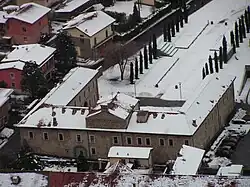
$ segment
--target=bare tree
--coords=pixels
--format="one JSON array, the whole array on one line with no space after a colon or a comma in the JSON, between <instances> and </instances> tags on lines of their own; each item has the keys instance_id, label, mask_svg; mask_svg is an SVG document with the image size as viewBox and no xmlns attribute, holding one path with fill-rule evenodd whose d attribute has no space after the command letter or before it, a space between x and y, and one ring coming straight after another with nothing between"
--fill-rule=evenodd
<instances>
[{"instance_id":1,"label":"bare tree","mask_svg":"<svg viewBox=\"0 0 250 187\"><path fill-rule=\"evenodd\" d=\"M105 59L103 67L104 69L108 69L110 67L114 66L118 64L119 65L121 81L122 80L124 79L124 74L126 66L130 60L130 56L132 61L132 56L136 51L136 47L135 43L131 42L130 44L124 45L120 43L114 43L107 46L105 50L104 59Z\"/></svg>"}]
</instances>

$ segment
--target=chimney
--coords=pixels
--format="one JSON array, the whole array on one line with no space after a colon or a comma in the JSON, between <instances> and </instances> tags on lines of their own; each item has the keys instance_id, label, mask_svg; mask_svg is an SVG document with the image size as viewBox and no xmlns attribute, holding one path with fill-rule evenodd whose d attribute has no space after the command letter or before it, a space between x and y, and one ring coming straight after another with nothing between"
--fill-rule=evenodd
<instances>
[{"instance_id":1,"label":"chimney","mask_svg":"<svg viewBox=\"0 0 250 187\"><path fill-rule=\"evenodd\" d=\"M81 109L81 114L82 116L85 112L85 109Z\"/></svg>"},{"instance_id":2,"label":"chimney","mask_svg":"<svg viewBox=\"0 0 250 187\"><path fill-rule=\"evenodd\" d=\"M53 117L53 126L57 126L58 124L58 123L55 117Z\"/></svg>"},{"instance_id":3,"label":"chimney","mask_svg":"<svg viewBox=\"0 0 250 187\"><path fill-rule=\"evenodd\" d=\"M64 108L62 108L62 113L63 115L66 111L66 109Z\"/></svg>"},{"instance_id":4,"label":"chimney","mask_svg":"<svg viewBox=\"0 0 250 187\"><path fill-rule=\"evenodd\" d=\"M149 112L147 111L138 111L137 114L137 123L146 123L148 119L149 115Z\"/></svg>"},{"instance_id":5,"label":"chimney","mask_svg":"<svg viewBox=\"0 0 250 187\"><path fill-rule=\"evenodd\" d=\"M102 111L106 111L107 113L108 109L108 105L101 105L101 109Z\"/></svg>"},{"instance_id":6,"label":"chimney","mask_svg":"<svg viewBox=\"0 0 250 187\"><path fill-rule=\"evenodd\" d=\"M192 125L195 127L197 127L197 124L196 119L193 119L192 121Z\"/></svg>"},{"instance_id":7,"label":"chimney","mask_svg":"<svg viewBox=\"0 0 250 187\"><path fill-rule=\"evenodd\" d=\"M75 115L77 111L78 110L74 108L73 110L72 108L72 115Z\"/></svg>"}]
</instances>

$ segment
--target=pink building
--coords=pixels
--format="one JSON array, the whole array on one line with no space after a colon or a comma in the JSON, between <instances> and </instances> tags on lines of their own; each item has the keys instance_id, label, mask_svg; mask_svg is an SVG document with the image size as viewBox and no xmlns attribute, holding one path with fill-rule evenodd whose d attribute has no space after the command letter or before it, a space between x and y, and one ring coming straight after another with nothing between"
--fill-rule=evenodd
<instances>
[{"instance_id":1,"label":"pink building","mask_svg":"<svg viewBox=\"0 0 250 187\"><path fill-rule=\"evenodd\" d=\"M22 71L25 64L26 63L35 62L41 69L47 79L50 79L55 66L54 65L54 54L56 50L55 48L50 47L38 44L30 44L26 45L23 45L15 46L15 49L10 53L1 61L0 66L0 80L2 80L7 83L8 87L20 90L21 88L20 81L21 83L22 75Z\"/></svg>"},{"instance_id":2,"label":"pink building","mask_svg":"<svg viewBox=\"0 0 250 187\"><path fill-rule=\"evenodd\" d=\"M6 32L6 36L11 37L11 39L12 43L17 44L31 44L39 42L42 34L49 33L50 30L48 18L48 13L49 13L51 9L35 3L26 3L17 8L16 10L7 15Z\"/></svg>"}]
</instances>

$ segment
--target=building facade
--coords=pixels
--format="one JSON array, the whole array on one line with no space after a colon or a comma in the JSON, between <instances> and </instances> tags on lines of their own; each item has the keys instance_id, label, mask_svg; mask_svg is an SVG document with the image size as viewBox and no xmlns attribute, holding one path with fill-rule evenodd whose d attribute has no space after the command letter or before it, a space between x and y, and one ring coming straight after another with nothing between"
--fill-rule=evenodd
<instances>
[{"instance_id":1,"label":"building facade","mask_svg":"<svg viewBox=\"0 0 250 187\"><path fill-rule=\"evenodd\" d=\"M28 116L16 126L20 128L21 142L26 142L36 153L70 157L76 157L81 150L87 158L95 159L102 158L107 158L109 150L112 146L141 147L149 147L153 148L152 155L153 163L157 163L162 164L177 157L179 151L183 144L203 149L207 148L213 139L223 128L227 122L229 114L233 112L235 104L234 97L234 85L233 87L234 78L230 77L220 78L216 77L204 85L202 91L193 97L196 98L190 102L186 101L179 111L163 112L141 111L138 100L119 93L114 97L106 102L100 101L98 106L93 109L80 108L76 110L68 108L68 116L70 123L62 119L67 117L59 108L56 117L57 121L56 126L44 124L38 128L34 124L38 124L42 119L39 114L39 110L32 115L39 116L35 122L32 116ZM44 144L45 139L50 145ZM212 92L211 87L217 87ZM51 109L39 109L42 110L47 110L51 112ZM42 136L46 133L46 138ZM106 107L99 106L101 104ZM30 124L29 120L33 121Z\"/></svg>"},{"instance_id":2,"label":"building facade","mask_svg":"<svg viewBox=\"0 0 250 187\"><path fill-rule=\"evenodd\" d=\"M50 33L50 29L48 17L48 13L50 12L50 9L46 7L39 5L35 3L26 3L28 4L24 4L19 8L13 12L8 15L8 19L6 23L6 36L11 37L11 40L13 44L31 44L38 43L40 40L42 35L44 34L48 34ZM34 16L29 16L32 15Z\"/></svg>"},{"instance_id":3,"label":"building facade","mask_svg":"<svg viewBox=\"0 0 250 187\"><path fill-rule=\"evenodd\" d=\"M10 97L10 96L13 92L14 90L12 89L0 88L0 131L2 131L5 127L8 121L10 108L11 108Z\"/></svg>"},{"instance_id":4,"label":"building facade","mask_svg":"<svg viewBox=\"0 0 250 187\"><path fill-rule=\"evenodd\" d=\"M68 22L66 27L64 27L64 31L66 31L71 37L75 45L78 56L84 58L90 58L94 59L99 57L103 55L106 44L107 46L111 41L114 35L113 29L112 28L112 24L113 24L115 20L111 17L105 13L101 11L97 11L95 12L91 12L86 14L82 14L74 18L70 21ZM93 25L95 25L95 27L93 30Z\"/></svg>"}]
</instances>

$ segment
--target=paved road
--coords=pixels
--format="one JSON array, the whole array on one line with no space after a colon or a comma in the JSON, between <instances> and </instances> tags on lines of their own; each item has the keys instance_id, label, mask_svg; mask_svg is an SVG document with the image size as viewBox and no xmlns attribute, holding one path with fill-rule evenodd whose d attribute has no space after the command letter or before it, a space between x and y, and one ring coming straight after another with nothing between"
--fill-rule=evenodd
<instances>
[{"instance_id":1,"label":"paved road","mask_svg":"<svg viewBox=\"0 0 250 187\"><path fill-rule=\"evenodd\" d=\"M146 32L134 40L135 43L138 50L142 48L145 44L148 44L149 40L153 33L158 37L158 36L162 35L163 25L167 23L171 23L171 21L176 19L176 15L177 17L179 14L179 12L175 12L177 13L172 14L162 21L160 22L154 27L150 29ZM189 14L191 14L199 9L212 0L192 0L194 1L190 3Z\"/></svg>"}]
</instances>

